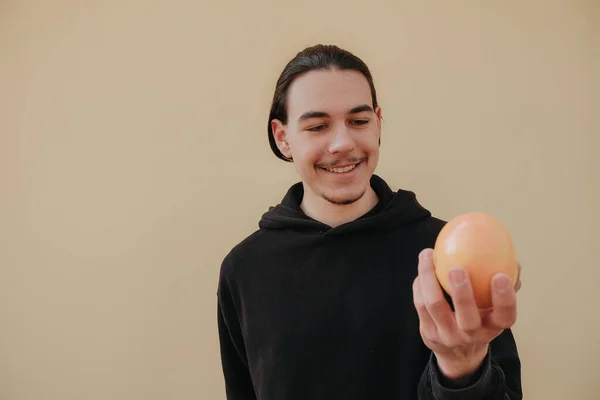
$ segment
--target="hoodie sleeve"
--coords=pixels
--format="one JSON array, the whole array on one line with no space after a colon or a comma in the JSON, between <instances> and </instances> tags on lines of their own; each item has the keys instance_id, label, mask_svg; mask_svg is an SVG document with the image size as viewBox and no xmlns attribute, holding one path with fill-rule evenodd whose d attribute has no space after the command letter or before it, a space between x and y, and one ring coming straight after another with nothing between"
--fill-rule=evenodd
<instances>
[{"instance_id":1,"label":"hoodie sleeve","mask_svg":"<svg viewBox=\"0 0 600 400\"><path fill-rule=\"evenodd\" d=\"M239 322L235 308L226 284L222 283L219 289L217 311L218 333L223 373L225 383L226 395L227 400L256 400L256 398L250 373L247 362L244 343Z\"/></svg>"},{"instance_id":2,"label":"hoodie sleeve","mask_svg":"<svg viewBox=\"0 0 600 400\"><path fill-rule=\"evenodd\" d=\"M509 328L490 343L489 350L479 371L475 374L474 379L468 386L457 388L444 386L434 355L432 354L419 383L418 400L519 400L523 399L521 384L521 367L516 345L512 332Z\"/></svg>"}]
</instances>

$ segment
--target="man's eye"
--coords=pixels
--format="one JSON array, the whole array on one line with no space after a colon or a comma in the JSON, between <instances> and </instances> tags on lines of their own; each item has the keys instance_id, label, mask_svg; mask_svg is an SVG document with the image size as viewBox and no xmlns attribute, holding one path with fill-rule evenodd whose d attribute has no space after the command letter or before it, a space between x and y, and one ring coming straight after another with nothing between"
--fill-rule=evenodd
<instances>
[{"instance_id":1,"label":"man's eye","mask_svg":"<svg viewBox=\"0 0 600 400\"><path fill-rule=\"evenodd\" d=\"M351 123L355 125L365 125L370 121L368 120L352 120Z\"/></svg>"},{"instance_id":2,"label":"man's eye","mask_svg":"<svg viewBox=\"0 0 600 400\"><path fill-rule=\"evenodd\" d=\"M327 125L322 124L320 125L319 125L308 128L306 129L309 131L315 132L323 130L326 126Z\"/></svg>"}]
</instances>

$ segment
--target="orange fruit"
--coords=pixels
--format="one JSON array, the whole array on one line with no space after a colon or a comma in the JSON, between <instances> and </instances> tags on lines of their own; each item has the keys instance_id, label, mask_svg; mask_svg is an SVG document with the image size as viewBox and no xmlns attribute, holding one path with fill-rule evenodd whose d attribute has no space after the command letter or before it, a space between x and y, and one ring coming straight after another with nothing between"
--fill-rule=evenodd
<instances>
[{"instance_id":1,"label":"orange fruit","mask_svg":"<svg viewBox=\"0 0 600 400\"><path fill-rule=\"evenodd\" d=\"M479 309L488 309L492 307L491 286L491 279L497 273L505 273L512 279L514 284L518 276L518 267L512 238L506 227L497 219L484 213L473 212L460 215L447 222L440 232L434 245L433 260L436 275L441 286L446 292L450 294L450 284L449 271L454 267L460 266L466 269L470 278L476 303Z\"/></svg>"}]
</instances>

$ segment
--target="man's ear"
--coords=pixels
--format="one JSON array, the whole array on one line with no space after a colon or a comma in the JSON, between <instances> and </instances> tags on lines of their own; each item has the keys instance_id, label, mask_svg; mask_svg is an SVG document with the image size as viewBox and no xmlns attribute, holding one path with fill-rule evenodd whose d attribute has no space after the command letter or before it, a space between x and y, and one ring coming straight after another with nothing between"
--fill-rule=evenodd
<instances>
[{"instance_id":1,"label":"man's ear","mask_svg":"<svg viewBox=\"0 0 600 400\"><path fill-rule=\"evenodd\" d=\"M291 150L289 144L287 140L287 135L286 128L281 121L277 119L273 119L271 122L271 126L273 134L273 137L278 148L283 155L288 158L292 158Z\"/></svg>"},{"instance_id":2,"label":"man's ear","mask_svg":"<svg viewBox=\"0 0 600 400\"><path fill-rule=\"evenodd\" d=\"M379 139L378 137L379 143L380 146L381 142L381 129L383 116L382 118L382 112L381 107L376 107L375 114L376 112L378 128L378 133Z\"/></svg>"}]
</instances>

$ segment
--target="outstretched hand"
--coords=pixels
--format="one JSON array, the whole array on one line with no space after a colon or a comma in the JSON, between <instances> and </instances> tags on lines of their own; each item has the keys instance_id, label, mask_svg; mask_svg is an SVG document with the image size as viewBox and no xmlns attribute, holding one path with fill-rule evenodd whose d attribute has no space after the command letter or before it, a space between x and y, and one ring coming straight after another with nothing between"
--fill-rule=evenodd
<instances>
[{"instance_id":1,"label":"outstretched hand","mask_svg":"<svg viewBox=\"0 0 600 400\"><path fill-rule=\"evenodd\" d=\"M506 274L496 274L492 280L492 308L489 313L481 312L476 305L468 273L465 269L458 266L450 271L450 295L454 308L453 312L446 298L435 274L432 258L433 249L425 249L419 254L418 275L413 284L413 299L420 321L420 332L425 345L430 348L435 355L440 370L447 379L457 381L469 378L480 366L488 351L489 343L506 329L512 327L516 320L516 293L521 287L520 273L521 267L519 263L519 277L514 284Z\"/></svg>"}]
</instances>

